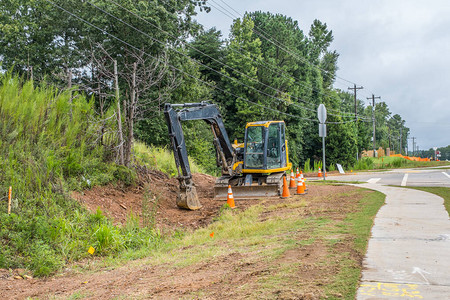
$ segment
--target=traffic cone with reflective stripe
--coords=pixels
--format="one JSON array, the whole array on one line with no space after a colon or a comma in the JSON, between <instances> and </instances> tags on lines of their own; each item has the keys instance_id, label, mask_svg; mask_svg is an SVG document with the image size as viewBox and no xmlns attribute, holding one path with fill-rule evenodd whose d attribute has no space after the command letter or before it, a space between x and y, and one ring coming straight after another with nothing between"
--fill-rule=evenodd
<instances>
[{"instance_id":1,"label":"traffic cone with reflective stripe","mask_svg":"<svg viewBox=\"0 0 450 300\"><path fill-rule=\"evenodd\" d=\"M231 208L235 208L235 204L233 195L232 190L230 185L228 186L227 203L230 207Z\"/></svg>"},{"instance_id":2,"label":"traffic cone with reflective stripe","mask_svg":"<svg viewBox=\"0 0 450 300\"><path fill-rule=\"evenodd\" d=\"M281 198L286 198L290 197L290 195L289 188L287 183L286 176L283 176L283 189L282 193Z\"/></svg>"},{"instance_id":3,"label":"traffic cone with reflective stripe","mask_svg":"<svg viewBox=\"0 0 450 300\"><path fill-rule=\"evenodd\" d=\"M303 184L304 182L301 177L300 177L297 183L297 188L296 195L303 195L305 194L305 190Z\"/></svg>"},{"instance_id":4,"label":"traffic cone with reflective stripe","mask_svg":"<svg viewBox=\"0 0 450 300\"><path fill-rule=\"evenodd\" d=\"M297 168L296 175L296 179L297 181L300 176L299 169L299 168ZM300 172L301 172L301 171L300 170Z\"/></svg>"},{"instance_id":5,"label":"traffic cone with reflective stripe","mask_svg":"<svg viewBox=\"0 0 450 300\"><path fill-rule=\"evenodd\" d=\"M304 189L306 191L308 190L306 186L306 179L303 175L302 170L300 173L300 178L301 178Z\"/></svg>"},{"instance_id":6,"label":"traffic cone with reflective stripe","mask_svg":"<svg viewBox=\"0 0 450 300\"><path fill-rule=\"evenodd\" d=\"M292 168L291 170L290 181L289 188L296 188L296 182L294 174Z\"/></svg>"},{"instance_id":7,"label":"traffic cone with reflective stripe","mask_svg":"<svg viewBox=\"0 0 450 300\"><path fill-rule=\"evenodd\" d=\"M318 177L322 177L321 167L320 169L319 167L318 173Z\"/></svg>"}]
</instances>

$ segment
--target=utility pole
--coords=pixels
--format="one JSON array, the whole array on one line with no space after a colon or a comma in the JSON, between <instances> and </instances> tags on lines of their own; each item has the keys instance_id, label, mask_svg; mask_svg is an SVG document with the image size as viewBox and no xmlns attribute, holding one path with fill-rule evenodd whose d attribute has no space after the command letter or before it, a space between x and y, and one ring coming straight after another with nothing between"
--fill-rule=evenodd
<instances>
[{"instance_id":1,"label":"utility pole","mask_svg":"<svg viewBox=\"0 0 450 300\"><path fill-rule=\"evenodd\" d=\"M348 87L349 90L353 90L354 92L354 98L355 114L355 121L357 121L357 90L362 89L364 88L362 86L358 87L354 83L354 87Z\"/></svg>"},{"instance_id":2,"label":"utility pole","mask_svg":"<svg viewBox=\"0 0 450 300\"><path fill-rule=\"evenodd\" d=\"M373 128L373 154L375 158L375 150L376 152L375 145L376 142L375 137L375 132L376 128L375 123L375 99L381 99L381 97L379 96L375 97L373 93L371 98L367 98L368 100L372 99L372 110Z\"/></svg>"},{"instance_id":3,"label":"utility pole","mask_svg":"<svg viewBox=\"0 0 450 300\"><path fill-rule=\"evenodd\" d=\"M355 83L353 88L349 87L348 88L349 90L353 90L354 92L354 99L355 111L356 133L356 137L358 136L358 122L357 115L357 90L359 89L363 89L363 86L357 87ZM356 156L358 162L359 154L358 146L356 145L357 147L357 151ZM358 143L356 138L356 143L356 144Z\"/></svg>"},{"instance_id":4,"label":"utility pole","mask_svg":"<svg viewBox=\"0 0 450 300\"><path fill-rule=\"evenodd\" d=\"M401 125L400 132L400 153L401 155L403 151L402 150L402 131L403 125Z\"/></svg>"}]
</instances>

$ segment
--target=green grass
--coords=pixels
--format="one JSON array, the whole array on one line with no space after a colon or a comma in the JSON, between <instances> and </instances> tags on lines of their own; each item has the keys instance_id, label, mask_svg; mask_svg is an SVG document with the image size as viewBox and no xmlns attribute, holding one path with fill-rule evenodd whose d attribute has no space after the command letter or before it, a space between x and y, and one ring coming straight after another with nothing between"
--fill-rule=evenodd
<instances>
[{"instance_id":1,"label":"green grass","mask_svg":"<svg viewBox=\"0 0 450 300\"><path fill-rule=\"evenodd\" d=\"M448 214L450 215L450 188L444 187L406 187L408 188L420 190L427 192L429 192L441 197L444 199L444 205L446 209Z\"/></svg>"},{"instance_id":2,"label":"green grass","mask_svg":"<svg viewBox=\"0 0 450 300\"><path fill-rule=\"evenodd\" d=\"M442 166L448 165L448 162L442 161L432 161L426 162L412 161L399 157L379 157L381 158L364 157L357 162L353 168L353 170L372 170L383 169L406 168L433 167Z\"/></svg>"},{"instance_id":3,"label":"green grass","mask_svg":"<svg viewBox=\"0 0 450 300\"><path fill-rule=\"evenodd\" d=\"M316 185L336 185L353 184L361 184L365 182L357 181L348 181L330 180L326 179L328 180L318 179L320 180L312 180L306 181L309 183L307 184Z\"/></svg>"},{"instance_id":4,"label":"green grass","mask_svg":"<svg viewBox=\"0 0 450 300\"><path fill-rule=\"evenodd\" d=\"M150 147L140 142L134 142L133 152L137 164L150 167L161 171L165 173L171 177L177 176L178 175L175 162L174 157L172 152L165 148L155 147ZM189 157L190 168L192 173L205 173L205 170L195 163L193 159Z\"/></svg>"},{"instance_id":5,"label":"green grass","mask_svg":"<svg viewBox=\"0 0 450 300\"><path fill-rule=\"evenodd\" d=\"M372 227L375 216L378 211L384 203L385 195L379 192L373 192L368 194L358 203L358 209L353 213L349 214L346 218L344 223L340 225L341 229L336 232L343 234L343 233L350 234L353 238L353 249L362 256L366 253L368 241L370 237ZM341 270L331 284L327 285L326 289L329 299L354 299L355 297L361 271L361 267L348 257L347 253L336 253L335 255L340 261Z\"/></svg>"}]
</instances>

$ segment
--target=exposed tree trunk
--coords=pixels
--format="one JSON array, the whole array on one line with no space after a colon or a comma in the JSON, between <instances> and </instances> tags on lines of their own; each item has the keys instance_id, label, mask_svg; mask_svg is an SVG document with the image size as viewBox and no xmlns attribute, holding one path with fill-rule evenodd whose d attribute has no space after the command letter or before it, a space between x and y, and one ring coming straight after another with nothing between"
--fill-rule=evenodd
<instances>
[{"instance_id":1,"label":"exposed tree trunk","mask_svg":"<svg viewBox=\"0 0 450 300\"><path fill-rule=\"evenodd\" d=\"M124 144L122 128L121 112L119 94L118 74L117 69L117 62L118 61L114 60L114 71L115 91L115 97L117 105L117 117L118 125L119 145L119 163L124 166L124 153L123 148Z\"/></svg>"},{"instance_id":2,"label":"exposed tree trunk","mask_svg":"<svg viewBox=\"0 0 450 300\"><path fill-rule=\"evenodd\" d=\"M126 145L125 154L125 164L128 166L131 160L131 151L133 143L134 133L133 134L134 126L134 121L135 117L134 115L135 111L137 94L136 81L137 64L136 61L133 65L132 80L130 95L130 104L128 108L127 120L128 134L128 140Z\"/></svg>"}]
</instances>

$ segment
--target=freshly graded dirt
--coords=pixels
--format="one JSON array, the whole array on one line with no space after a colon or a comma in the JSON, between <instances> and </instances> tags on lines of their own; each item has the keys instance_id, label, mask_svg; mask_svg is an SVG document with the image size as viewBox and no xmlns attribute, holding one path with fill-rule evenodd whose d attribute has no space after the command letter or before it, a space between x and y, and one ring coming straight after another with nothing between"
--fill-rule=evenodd
<instances>
[{"instance_id":1,"label":"freshly graded dirt","mask_svg":"<svg viewBox=\"0 0 450 300\"><path fill-rule=\"evenodd\" d=\"M70 297L77 299L238 299L253 298L252 290L257 287L260 277L278 273L280 266L301 263L294 273L286 275L293 284L274 290L269 288L257 298L298 299L317 299L326 297L319 287L329 283L328 278L339 271L335 262L328 265L322 263L330 254L324 241L318 241L310 245L303 245L299 243L297 248L287 251L274 261L268 262L249 253L235 252L217 257L210 261L195 263L186 267L176 267L169 264L152 264L146 259L132 261L120 267L98 269L99 258L83 262L85 269L95 270L79 272L69 268L55 276L47 278L33 278L24 276L26 270L4 270L0 270L0 299L24 299L28 297L43 299L65 299ZM203 207L197 211L190 211L177 208L175 201L178 188L177 179L170 179L161 172L149 171L141 177L141 183L134 187L125 188L112 186L98 187L79 193L74 193L73 197L94 212L98 207L117 223L125 223L130 211L140 216L145 190L150 190L150 199L157 198L156 225L168 235L176 229L192 230L209 225L225 202L213 199L214 177L202 174L194 174L194 179ZM336 199L335 194L353 192L356 187L311 185L307 195L301 197L308 203L307 209L299 209L299 216L325 216L334 220L342 220L355 206L358 200L343 196ZM360 265L362 258L351 247L351 243L341 242L336 244L337 251L349 253ZM288 204L299 199L297 196L286 199L275 198L265 201L265 205L284 203ZM260 200L236 200L236 204L241 210L260 202ZM293 238L300 242L310 237L308 232L298 232ZM282 215L282 209L260 216L267 219L276 213Z\"/></svg>"},{"instance_id":2,"label":"freshly graded dirt","mask_svg":"<svg viewBox=\"0 0 450 300\"><path fill-rule=\"evenodd\" d=\"M99 207L103 213L114 220L115 223L125 224L130 213L132 213L141 217L143 202L146 197L151 200L150 207L156 202L157 209L155 219L157 227L164 233L169 233L178 228L185 230L188 229L192 230L210 224L212 220L217 214L219 210L226 202L214 200L214 185L216 178L206 174L193 173L193 180L196 187L199 199L203 207L199 210L193 211L178 208L176 205L176 199L179 188L179 184L177 178L169 178L166 174L159 171L150 170L141 173L139 183L135 186L127 187L115 186L111 184L103 187L97 187L81 192L73 192L72 197L81 203L94 213ZM245 208L259 202L259 200L248 200L242 204Z\"/></svg>"}]
</instances>

